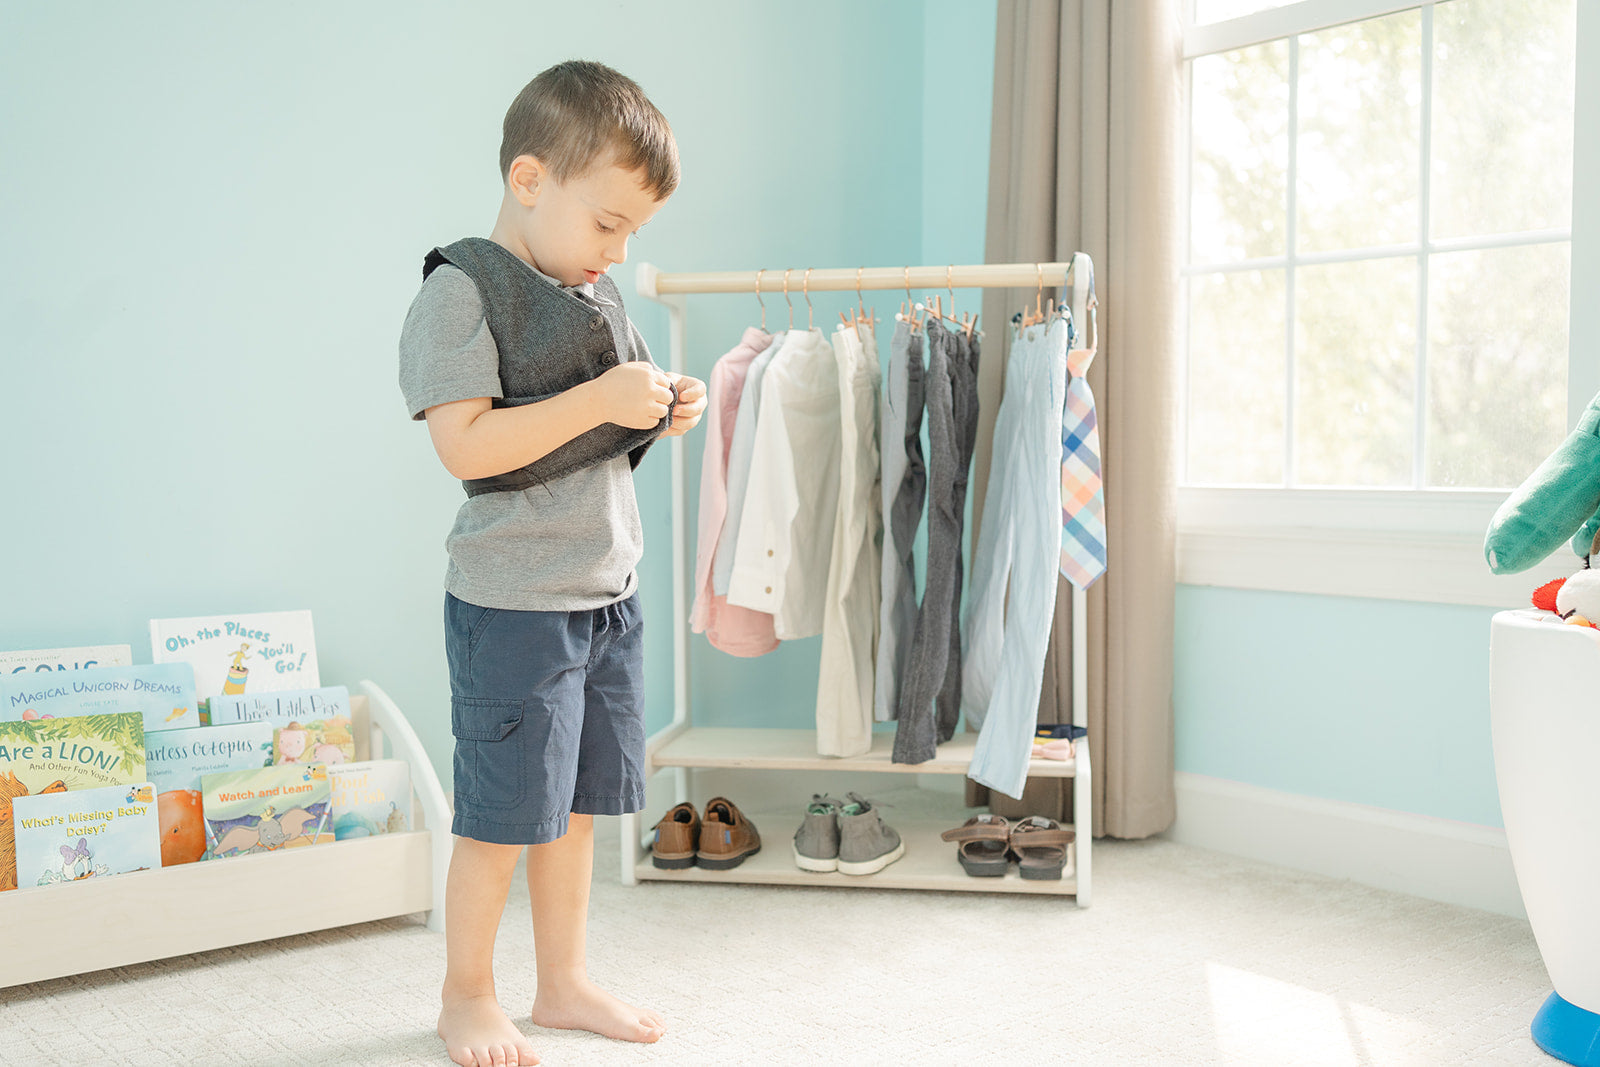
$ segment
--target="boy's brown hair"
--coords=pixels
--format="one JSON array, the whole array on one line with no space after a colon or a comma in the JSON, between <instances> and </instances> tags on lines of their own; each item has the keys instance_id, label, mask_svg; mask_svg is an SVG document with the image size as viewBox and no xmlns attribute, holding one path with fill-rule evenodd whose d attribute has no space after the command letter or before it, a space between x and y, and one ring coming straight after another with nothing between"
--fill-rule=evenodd
<instances>
[{"instance_id":1,"label":"boy's brown hair","mask_svg":"<svg viewBox=\"0 0 1600 1067\"><path fill-rule=\"evenodd\" d=\"M680 182L679 157L669 123L636 82L612 68L593 61L573 60L557 64L540 73L522 89L505 114L499 160L502 179L517 156L532 155L541 161L559 182L582 176L596 166L609 161L630 171L643 170L645 187L660 201L670 196Z\"/></svg>"}]
</instances>

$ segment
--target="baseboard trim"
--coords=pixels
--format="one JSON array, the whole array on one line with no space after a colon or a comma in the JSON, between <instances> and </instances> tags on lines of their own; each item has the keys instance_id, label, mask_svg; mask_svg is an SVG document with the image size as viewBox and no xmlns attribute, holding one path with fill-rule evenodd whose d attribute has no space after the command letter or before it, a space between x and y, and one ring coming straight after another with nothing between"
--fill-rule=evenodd
<instances>
[{"instance_id":1,"label":"baseboard trim","mask_svg":"<svg viewBox=\"0 0 1600 1067\"><path fill-rule=\"evenodd\" d=\"M1177 819L1164 836L1173 841L1468 907L1526 919L1503 830L1351 803L1314 798L1187 772L1176 773Z\"/></svg>"}]
</instances>

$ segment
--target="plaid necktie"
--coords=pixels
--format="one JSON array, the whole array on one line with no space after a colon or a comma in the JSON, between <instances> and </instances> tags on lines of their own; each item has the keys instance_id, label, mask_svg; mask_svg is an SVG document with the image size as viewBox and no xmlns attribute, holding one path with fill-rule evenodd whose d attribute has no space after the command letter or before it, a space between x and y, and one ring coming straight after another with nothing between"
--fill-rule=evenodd
<instances>
[{"instance_id":1,"label":"plaid necktie","mask_svg":"<svg viewBox=\"0 0 1600 1067\"><path fill-rule=\"evenodd\" d=\"M1095 401L1085 375L1095 355L1094 348L1073 348L1067 355L1068 383L1062 419L1063 457L1061 467L1062 533L1060 572L1078 589L1088 589L1106 570L1106 529Z\"/></svg>"}]
</instances>

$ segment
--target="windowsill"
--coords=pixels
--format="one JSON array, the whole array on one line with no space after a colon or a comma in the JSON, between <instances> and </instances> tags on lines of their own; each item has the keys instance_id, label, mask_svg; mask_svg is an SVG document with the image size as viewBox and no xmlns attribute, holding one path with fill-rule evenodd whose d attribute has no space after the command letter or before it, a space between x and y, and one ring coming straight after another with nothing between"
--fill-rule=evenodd
<instances>
[{"instance_id":1,"label":"windowsill","mask_svg":"<svg viewBox=\"0 0 1600 1067\"><path fill-rule=\"evenodd\" d=\"M1535 568L1513 575L1493 575L1483 557L1483 536L1505 492L1239 489L1185 489L1178 493L1177 580L1184 584L1506 608L1526 607L1534 588L1554 578L1570 576L1582 562L1564 546Z\"/></svg>"}]
</instances>

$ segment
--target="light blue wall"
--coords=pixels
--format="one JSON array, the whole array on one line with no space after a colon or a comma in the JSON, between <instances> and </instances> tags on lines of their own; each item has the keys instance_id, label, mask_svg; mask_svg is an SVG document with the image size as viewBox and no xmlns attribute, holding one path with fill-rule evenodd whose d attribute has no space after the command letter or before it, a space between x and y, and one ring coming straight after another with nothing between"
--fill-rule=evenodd
<instances>
[{"instance_id":1,"label":"light blue wall","mask_svg":"<svg viewBox=\"0 0 1600 1067\"><path fill-rule=\"evenodd\" d=\"M442 773L450 750L440 624L444 534L462 495L434 458L424 427L406 422L395 380L395 341L429 246L490 228L500 195L495 163L503 109L531 74L564 57L600 58L637 78L673 122L684 160L684 185L616 272L647 340L665 359L665 313L632 294L632 263L644 257L672 270L922 262L925 53L976 57L932 86L983 126L961 167L937 173L942 255L980 256L994 4L942 3L943 25L916 3L610 2L580 5L386 3L98 7L93 18L49 5L13 8L0 41L0 239L0 392L6 399L0 547L7 562L0 649L124 641L146 662L149 617L310 607L326 682L379 681L409 712ZM694 681L708 721L804 725L812 714L818 642L800 642L753 663L711 653L695 638ZM657 448L637 473L648 548L641 570L647 615L652 727L670 717L670 552L667 450ZM756 315L753 297L702 297L692 304L690 372L702 375ZM818 323L834 319L843 298L816 298ZM772 322L787 314L781 298L767 300ZM698 439L688 446L693 501Z\"/></svg>"},{"instance_id":2,"label":"light blue wall","mask_svg":"<svg viewBox=\"0 0 1600 1067\"><path fill-rule=\"evenodd\" d=\"M1489 609L1191 586L1178 587L1175 624L1176 769L1294 793L1488 825L1501 825L1494 781L1487 706Z\"/></svg>"}]
</instances>

